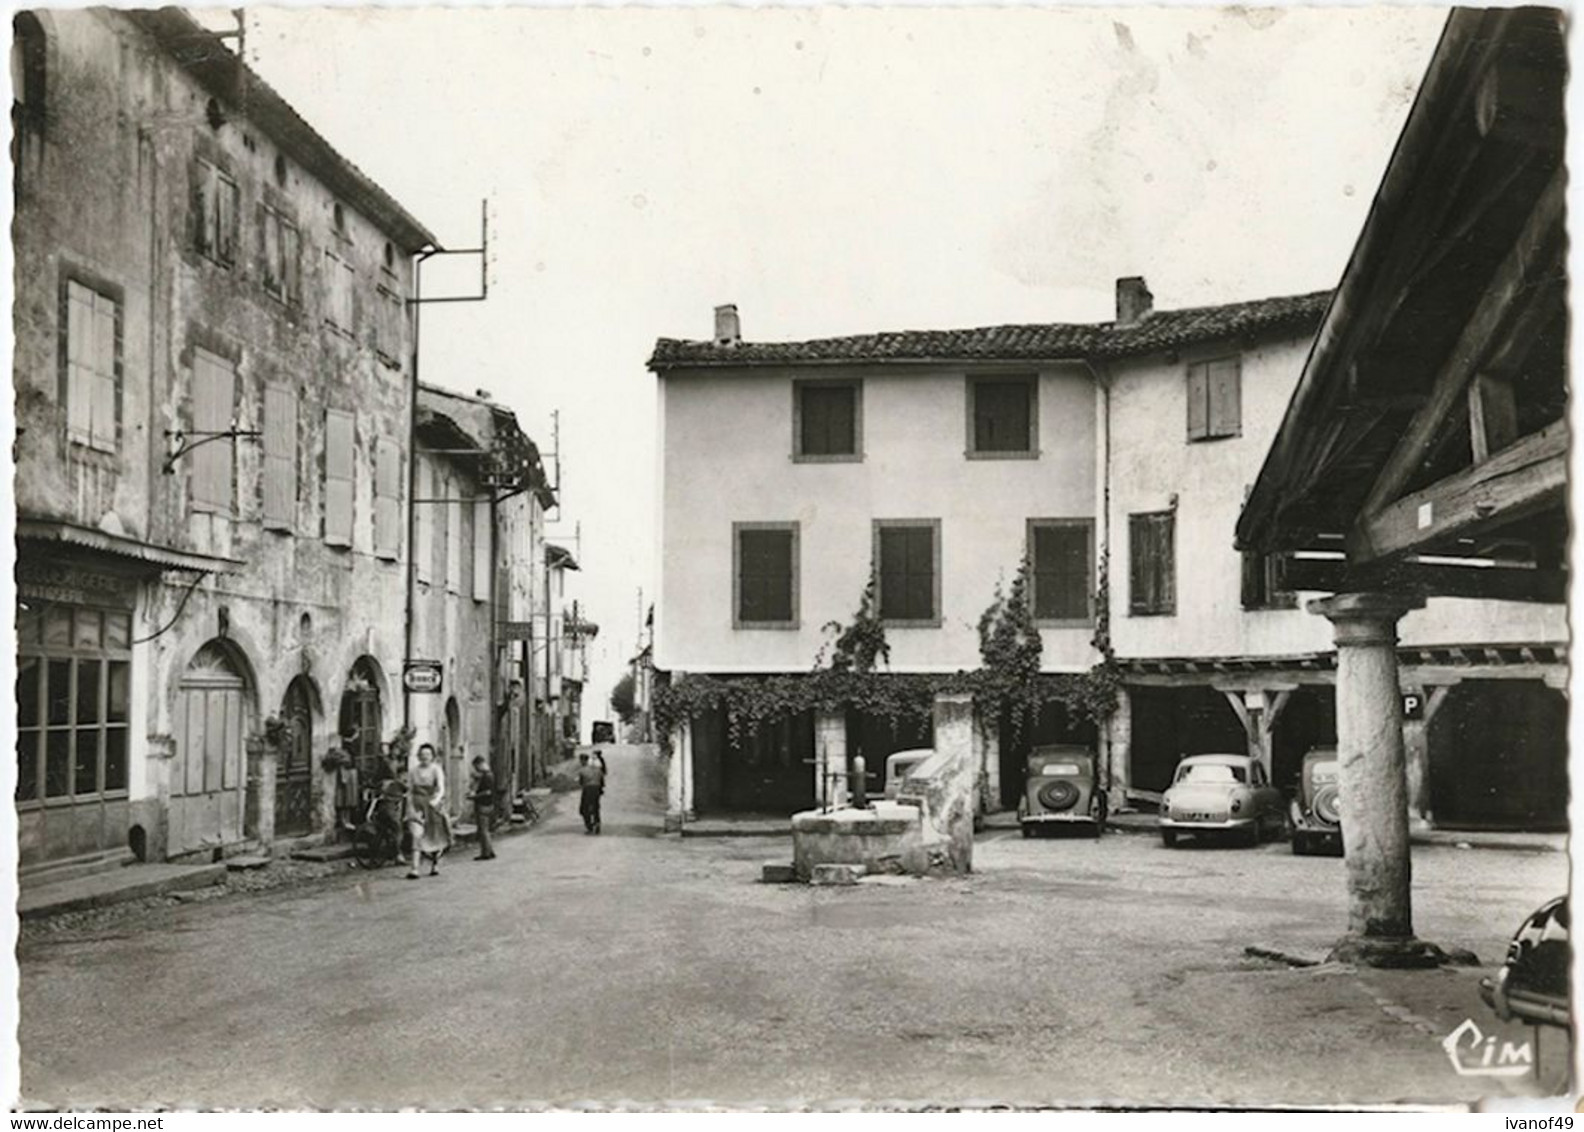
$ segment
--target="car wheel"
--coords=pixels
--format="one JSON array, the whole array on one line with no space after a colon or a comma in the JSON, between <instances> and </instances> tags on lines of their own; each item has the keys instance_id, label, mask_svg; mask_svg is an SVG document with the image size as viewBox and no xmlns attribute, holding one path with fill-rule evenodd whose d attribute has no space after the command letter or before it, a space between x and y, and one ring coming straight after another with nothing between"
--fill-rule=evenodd
<instances>
[{"instance_id":1,"label":"car wheel","mask_svg":"<svg viewBox=\"0 0 1584 1132\"><path fill-rule=\"evenodd\" d=\"M1177 839L1177 834L1175 830L1167 829L1161 829L1161 838L1164 846L1170 848L1175 846Z\"/></svg>"},{"instance_id":2,"label":"car wheel","mask_svg":"<svg viewBox=\"0 0 1584 1132\"><path fill-rule=\"evenodd\" d=\"M354 831L352 842L353 856L359 867L368 870L378 868L386 859L384 840L373 827L365 823Z\"/></svg>"}]
</instances>

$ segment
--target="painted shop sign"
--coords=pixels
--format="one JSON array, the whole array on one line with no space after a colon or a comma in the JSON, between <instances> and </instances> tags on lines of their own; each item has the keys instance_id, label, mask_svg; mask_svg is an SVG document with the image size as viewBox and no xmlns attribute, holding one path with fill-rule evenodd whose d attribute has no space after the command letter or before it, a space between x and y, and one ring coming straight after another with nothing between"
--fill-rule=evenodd
<instances>
[{"instance_id":1,"label":"painted shop sign","mask_svg":"<svg viewBox=\"0 0 1584 1132\"><path fill-rule=\"evenodd\" d=\"M403 682L406 690L413 693L440 693L443 685L443 664L436 660L407 660L404 665Z\"/></svg>"},{"instance_id":2,"label":"painted shop sign","mask_svg":"<svg viewBox=\"0 0 1584 1132\"><path fill-rule=\"evenodd\" d=\"M109 605L132 608L134 604L133 584L125 578L96 572L79 567L22 559L17 559L15 572L18 593L22 597L63 603Z\"/></svg>"}]
</instances>

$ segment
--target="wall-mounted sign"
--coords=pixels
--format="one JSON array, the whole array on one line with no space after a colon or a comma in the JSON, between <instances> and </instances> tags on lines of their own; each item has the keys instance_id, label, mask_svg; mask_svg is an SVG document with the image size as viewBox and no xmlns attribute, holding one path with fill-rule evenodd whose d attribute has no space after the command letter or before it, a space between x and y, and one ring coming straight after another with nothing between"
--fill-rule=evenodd
<instances>
[{"instance_id":1,"label":"wall-mounted sign","mask_svg":"<svg viewBox=\"0 0 1584 1132\"><path fill-rule=\"evenodd\" d=\"M413 693L438 693L442 690L443 680L443 664L438 660L409 660L404 664L403 683L406 690Z\"/></svg>"},{"instance_id":2,"label":"wall-mounted sign","mask_svg":"<svg viewBox=\"0 0 1584 1132\"><path fill-rule=\"evenodd\" d=\"M498 635L500 641L524 641L532 639L532 621L505 621L498 624Z\"/></svg>"},{"instance_id":3,"label":"wall-mounted sign","mask_svg":"<svg viewBox=\"0 0 1584 1132\"><path fill-rule=\"evenodd\" d=\"M1416 720L1422 718L1424 709L1424 696L1417 692L1404 693L1402 697L1403 717L1409 720Z\"/></svg>"}]
</instances>

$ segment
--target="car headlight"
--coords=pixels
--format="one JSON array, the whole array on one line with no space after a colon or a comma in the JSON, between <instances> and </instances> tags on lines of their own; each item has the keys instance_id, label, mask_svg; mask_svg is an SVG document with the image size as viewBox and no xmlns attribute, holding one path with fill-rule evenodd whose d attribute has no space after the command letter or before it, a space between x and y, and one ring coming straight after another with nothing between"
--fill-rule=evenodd
<instances>
[{"instance_id":1,"label":"car headlight","mask_svg":"<svg viewBox=\"0 0 1584 1132\"><path fill-rule=\"evenodd\" d=\"M1235 798L1231 801L1230 808L1231 813L1236 814L1240 812L1244 801L1240 798Z\"/></svg>"}]
</instances>

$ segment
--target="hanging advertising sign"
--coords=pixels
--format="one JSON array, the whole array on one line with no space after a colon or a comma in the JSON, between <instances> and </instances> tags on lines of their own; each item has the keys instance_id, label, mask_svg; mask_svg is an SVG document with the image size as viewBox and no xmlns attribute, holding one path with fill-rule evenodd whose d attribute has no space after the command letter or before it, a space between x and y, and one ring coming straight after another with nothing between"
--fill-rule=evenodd
<instances>
[{"instance_id":1,"label":"hanging advertising sign","mask_svg":"<svg viewBox=\"0 0 1584 1132\"><path fill-rule=\"evenodd\" d=\"M409 660L405 662L403 673L403 683L406 690L413 693L440 693L443 685L443 664L438 660Z\"/></svg>"}]
</instances>

